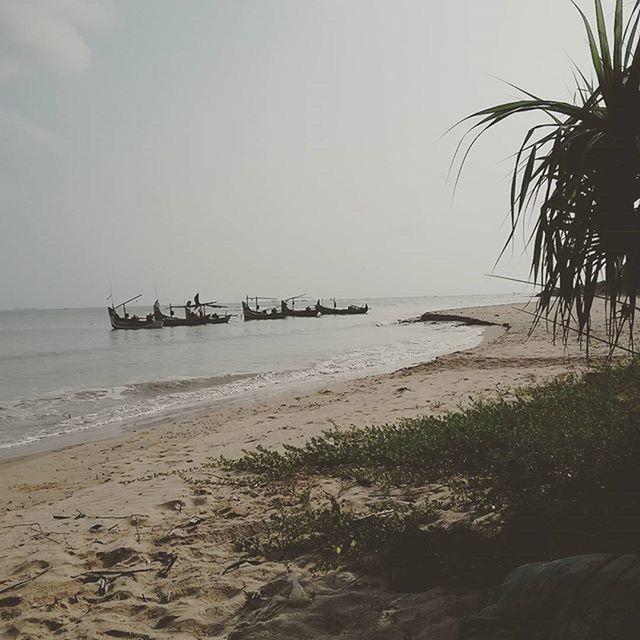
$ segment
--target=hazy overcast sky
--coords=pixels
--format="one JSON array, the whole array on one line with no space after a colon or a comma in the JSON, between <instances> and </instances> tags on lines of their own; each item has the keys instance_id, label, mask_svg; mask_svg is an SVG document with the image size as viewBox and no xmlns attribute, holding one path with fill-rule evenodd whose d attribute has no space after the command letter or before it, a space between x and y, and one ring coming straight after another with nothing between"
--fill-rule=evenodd
<instances>
[{"instance_id":1,"label":"hazy overcast sky","mask_svg":"<svg viewBox=\"0 0 640 640\"><path fill-rule=\"evenodd\" d=\"M511 291L514 287L487 278L507 233L509 154L519 141L524 125L509 124L487 137L473 156L454 200L445 176L461 130L440 140L447 127L472 111L514 97L515 92L497 78L512 81L540 95L565 99L573 94L569 57L584 65L587 55L582 25L569 0L153 0L0 0L0 308L101 305L109 292L109 276L117 299L144 292L146 304L155 298L154 273L162 300L180 301L200 289L202 297L233 301L247 294L285 296L305 292L319 296L381 296ZM497 271L526 277L527 265L520 242ZM579 2L590 14L591 2Z\"/></svg>"}]
</instances>

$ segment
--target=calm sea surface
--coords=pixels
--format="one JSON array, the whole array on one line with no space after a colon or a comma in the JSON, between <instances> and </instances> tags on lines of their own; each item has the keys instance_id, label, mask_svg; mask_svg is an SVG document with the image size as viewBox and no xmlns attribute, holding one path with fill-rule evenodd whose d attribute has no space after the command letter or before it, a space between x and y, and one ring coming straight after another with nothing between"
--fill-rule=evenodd
<instances>
[{"instance_id":1,"label":"calm sea surface","mask_svg":"<svg viewBox=\"0 0 640 640\"><path fill-rule=\"evenodd\" d=\"M237 314L228 325L181 327L139 331L111 331L105 308L0 312L0 454L25 453L23 445L48 442L53 447L58 436L84 433L119 424L130 424L182 411L196 410L246 398L260 398L270 393L315 382L384 372L430 360L442 354L477 345L482 335L480 328L422 324L401 325L396 322L432 310L523 301L521 295L368 299L371 310L366 316L333 316L244 323ZM131 308L130 313L147 314L148 307ZM229 313L240 314L240 304L230 306ZM339 306L353 302L344 299Z\"/></svg>"}]
</instances>

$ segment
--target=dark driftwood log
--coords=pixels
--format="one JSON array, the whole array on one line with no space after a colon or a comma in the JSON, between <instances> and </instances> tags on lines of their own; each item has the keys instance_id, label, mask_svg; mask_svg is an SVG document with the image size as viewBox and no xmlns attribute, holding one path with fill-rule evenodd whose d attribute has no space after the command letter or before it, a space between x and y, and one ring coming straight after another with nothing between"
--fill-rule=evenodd
<instances>
[{"instance_id":1,"label":"dark driftwood log","mask_svg":"<svg viewBox=\"0 0 640 640\"><path fill-rule=\"evenodd\" d=\"M420 317L413 320L409 320L404 322L445 322L450 323L454 322L468 326L502 326L496 323L467 316L452 314L430 312L426 312Z\"/></svg>"}]
</instances>

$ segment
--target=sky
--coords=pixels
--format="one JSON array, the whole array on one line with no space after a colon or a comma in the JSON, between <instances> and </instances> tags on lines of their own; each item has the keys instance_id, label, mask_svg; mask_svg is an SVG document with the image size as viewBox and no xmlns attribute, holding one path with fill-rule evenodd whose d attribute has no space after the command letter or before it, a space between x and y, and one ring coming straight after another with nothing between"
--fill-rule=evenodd
<instances>
[{"instance_id":1,"label":"sky","mask_svg":"<svg viewBox=\"0 0 640 640\"><path fill-rule=\"evenodd\" d=\"M446 174L464 126L442 135L461 118L484 107L513 99L517 94L505 80L545 97L569 100L574 92L570 60L589 68L583 26L569 0L183 0L0 0L0 308L99 306L110 293L119 301L143 292L143 303L184 301L199 290L203 299L238 300L246 295L285 297L302 293L324 298L497 293L518 290L518 286L488 278L508 233L509 160L530 121L509 122L483 139L469 160L456 192ZM494 272L527 278L529 259L520 235ZM591 15L591 2L577 3Z\"/></svg>"}]
</instances>

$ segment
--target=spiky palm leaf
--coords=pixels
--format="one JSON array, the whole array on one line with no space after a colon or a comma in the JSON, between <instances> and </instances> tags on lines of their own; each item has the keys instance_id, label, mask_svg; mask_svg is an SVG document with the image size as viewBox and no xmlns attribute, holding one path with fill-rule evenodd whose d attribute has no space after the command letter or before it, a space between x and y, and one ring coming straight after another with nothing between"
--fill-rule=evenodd
<instances>
[{"instance_id":1,"label":"spiky palm leaf","mask_svg":"<svg viewBox=\"0 0 640 640\"><path fill-rule=\"evenodd\" d=\"M466 118L478 120L469 132L474 135L470 143L465 136L458 153L466 143L460 166L460 171L475 142L488 130L514 115L531 112L544 114L546 121L529 129L516 155L511 184L511 230L506 246L510 243L526 212L535 206L540 206L532 236L532 276L543 288L537 309L538 317L552 319L555 327L563 327L565 341L570 326L588 336L593 302L598 295L597 283L604 278L609 322L608 326L610 342L617 343L627 321L632 341L637 295L640 285L640 1L635 1L628 19L624 21L622 0L616 0L611 48L601 0L595 0L596 26L595 33L582 10L573 2L584 21L597 83L591 84L581 71L577 70L578 91L574 103L541 99L526 92L526 99L484 109Z\"/></svg>"}]
</instances>

